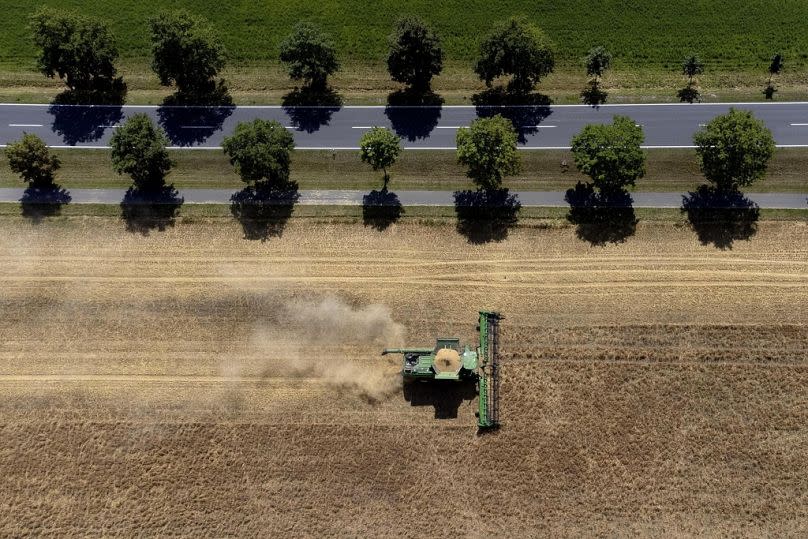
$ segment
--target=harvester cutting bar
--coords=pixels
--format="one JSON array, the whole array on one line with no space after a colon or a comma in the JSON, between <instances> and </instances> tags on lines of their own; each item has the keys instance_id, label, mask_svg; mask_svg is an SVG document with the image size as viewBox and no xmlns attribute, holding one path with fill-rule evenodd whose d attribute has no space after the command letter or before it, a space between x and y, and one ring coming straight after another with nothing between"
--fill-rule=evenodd
<instances>
[{"instance_id":1,"label":"harvester cutting bar","mask_svg":"<svg viewBox=\"0 0 808 539\"><path fill-rule=\"evenodd\" d=\"M496 427L499 423L499 404L498 400L499 390L498 357L498 336L499 321L503 317L497 312L481 311L479 322L479 347L478 351L479 371L478 427L482 429Z\"/></svg>"}]
</instances>

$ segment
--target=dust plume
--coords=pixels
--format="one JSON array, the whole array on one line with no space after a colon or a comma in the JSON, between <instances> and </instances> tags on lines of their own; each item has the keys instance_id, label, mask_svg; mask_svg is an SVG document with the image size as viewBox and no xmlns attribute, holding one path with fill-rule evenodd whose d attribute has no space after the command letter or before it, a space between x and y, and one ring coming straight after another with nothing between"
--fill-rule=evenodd
<instances>
[{"instance_id":1,"label":"dust plume","mask_svg":"<svg viewBox=\"0 0 808 539\"><path fill-rule=\"evenodd\" d=\"M269 362L262 374L267 377L288 376L319 379L338 392L354 395L371 404L384 400L400 390L401 382L398 365L377 356L382 346L401 346L404 341L404 326L394 321L390 309L384 305L374 304L355 308L333 295L317 300L288 300L279 309L283 314L284 323L276 325L258 324L253 335L253 345L267 356ZM367 349L373 359L365 362L347 354L345 350L347 344Z\"/></svg>"},{"instance_id":2,"label":"dust plume","mask_svg":"<svg viewBox=\"0 0 808 539\"><path fill-rule=\"evenodd\" d=\"M393 320L391 311L386 305L374 304L356 309L335 296L329 296L319 301L304 300L287 302L285 308L287 319L295 324L297 330L307 340L320 343L329 342L359 342L378 345L397 346L403 344L404 327Z\"/></svg>"}]
</instances>

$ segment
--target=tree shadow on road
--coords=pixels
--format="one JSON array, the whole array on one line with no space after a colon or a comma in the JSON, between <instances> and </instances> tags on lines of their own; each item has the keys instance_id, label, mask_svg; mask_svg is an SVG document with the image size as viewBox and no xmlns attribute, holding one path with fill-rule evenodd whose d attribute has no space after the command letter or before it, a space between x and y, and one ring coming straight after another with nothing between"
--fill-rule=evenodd
<instances>
[{"instance_id":1,"label":"tree shadow on road","mask_svg":"<svg viewBox=\"0 0 808 539\"><path fill-rule=\"evenodd\" d=\"M404 211L398 196L394 192L388 191L386 187L380 190L374 190L363 196L363 220L364 226L369 226L379 231L383 231L399 220Z\"/></svg>"},{"instance_id":2,"label":"tree shadow on road","mask_svg":"<svg viewBox=\"0 0 808 539\"><path fill-rule=\"evenodd\" d=\"M71 146L81 143L92 142L101 138L107 130L118 124L123 117L123 110L121 105L78 106L53 104L48 108L48 113L53 116L52 127L53 131L61 137L64 144Z\"/></svg>"},{"instance_id":3,"label":"tree shadow on road","mask_svg":"<svg viewBox=\"0 0 808 539\"><path fill-rule=\"evenodd\" d=\"M486 90L472 96L472 102L476 107L477 115L481 117L489 117L499 114L511 121L517 133L519 143L524 144L528 135L539 133L538 125L553 113L550 106L553 102L548 96L538 93L521 93L509 91L500 85Z\"/></svg>"},{"instance_id":4,"label":"tree shadow on road","mask_svg":"<svg viewBox=\"0 0 808 539\"><path fill-rule=\"evenodd\" d=\"M245 239L265 241L269 238L281 236L299 198L298 186L296 182L290 181L281 185L267 185L262 182L255 186L248 186L232 195L230 210L234 218L238 220L242 227Z\"/></svg>"},{"instance_id":5,"label":"tree shadow on road","mask_svg":"<svg viewBox=\"0 0 808 539\"><path fill-rule=\"evenodd\" d=\"M174 226L177 214L184 201L173 185L162 185L147 189L140 189L133 186L128 189L121 203L122 217L126 224L127 231L134 233L139 233L146 236L153 230L163 231L167 228Z\"/></svg>"},{"instance_id":6,"label":"tree shadow on road","mask_svg":"<svg viewBox=\"0 0 808 539\"><path fill-rule=\"evenodd\" d=\"M510 228L516 225L521 205L516 194L510 194L509 189L479 189L475 191L467 190L454 192L455 210L458 219L457 226L457 231L468 239L469 243L480 244L494 241L498 242L506 239Z\"/></svg>"},{"instance_id":7,"label":"tree shadow on road","mask_svg":"<svg viewBox=\"0 0 808 539\"><path fill-rule=\"evenodd\" d=\"M441 96L431 91L421 92L410 89L394 91L388 95L385 113L389 120L395 133L411 142L420 139L427 138L436 127L440 119L444 100Z\"/></svg>"},{"instance_id":8,"label":"tree shadow on road","mask_svg":"<svg viewBox=\"0 0 808 539\"><path fill-rule=\"evenodd\" d=\"M471 380L465 381L436 381L422 382L417 381L409 382L404 382L402 387L405 400L409 402L411 406L433 406L435 419L457 419L460 406L466 401L471 405L477 395L475 382Z\"/></svg>"},{"instance_id":9,"label":"tree shadow on road","mask_svg":"<svg viewBox=\"0 0 808 539\"><path fill-rule=\"evenodd\" d=\"M620 190L612 192L596 192L594 186L589 183L577 182L576 187L566 190L565 201L571 206L567 217L568 221L576 225L576 234L579 239L586 241L593 245L603 246L608 243L622 243L636 232L637 220L632 206L633 200L629 193L624 190Z\"/></svg>"},{"instance_id":10,"label":"tree shadow on road","mask_svg":"<svg viewBox=\"0 0 808 539\"><path fill-rule=\"evenodd\" d=\"M235 110L232 98L223 80L218 83L210 80L210 87L208 91L201 94L188 94L177 92L165 98L163 104L157 111L159 122L173 145L180 146L190 146L202 143L215 133L221 129L224 122Z\"/></svg>"},{"instance_id":11,"label":"tree shadow on road","mask_svg":"<svg viewBox=\"0 0 808 539\"><path fill-rule=\"evenodd\" d=\"M310 133L316 132L323 126L329 123L333 114L342 108L342 98L331 86L320 88L304 86L295 89L285 95L282 100L282 106L285 113L289 116L291 124L298 130Z\"/></svg>"},{"instance_id":12,"label":"tree shadow on road","mask_svg":"<svg viewBox=\"0 0 808 539\"><path fill-rule=\"evenodd\" d=\"M712 244L717 248L722 250L731 249L734 241L739 240L748 240L756 234L760 210L757 204L743 195L740 191L735 190L725 191L705 184L698 187L696 191L684 196L681 211L686 214L689 222L702 244Z\"/></svg>"},{"instance_id":13,"label":"tree shadow on road","mask_svg":"<svg viewBox=\"0 0 808 539\"><path fill-rule=\"evenodd\" d=\"M57 184L41 187L30 186L24 191L20 201L23 216L30 219L34 223L39 223L46 218L60 215L62 206L70 203L72 199L68 191Z\"/></svg>"}]
</instances>

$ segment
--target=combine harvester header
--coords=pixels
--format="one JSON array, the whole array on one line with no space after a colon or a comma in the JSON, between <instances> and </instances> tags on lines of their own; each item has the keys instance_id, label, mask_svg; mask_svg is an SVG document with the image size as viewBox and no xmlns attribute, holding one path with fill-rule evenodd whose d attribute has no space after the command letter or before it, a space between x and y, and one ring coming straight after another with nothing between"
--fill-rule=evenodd
<instances>
[{"instance_id":1,"label":"combine harvester header","mask_svg":"<svg viewBox=\"0 0 808 539\"><path fill-rule=\"evenodd\" d=\"M479 345L473 350L467 345L461 348L459 338L437 338L435 347L385 349L382 354L403 354L404 358L402 372L404 383L411 383L417 381L454 381L473 380L477 381L478 403L478 428L483 429L496 428L499 424L499 413L498 398L499 388L498 357L499 321L503 318L499 313L491 311L480 311L478 328L479 336Z\"/></svg>"}]
</instances>

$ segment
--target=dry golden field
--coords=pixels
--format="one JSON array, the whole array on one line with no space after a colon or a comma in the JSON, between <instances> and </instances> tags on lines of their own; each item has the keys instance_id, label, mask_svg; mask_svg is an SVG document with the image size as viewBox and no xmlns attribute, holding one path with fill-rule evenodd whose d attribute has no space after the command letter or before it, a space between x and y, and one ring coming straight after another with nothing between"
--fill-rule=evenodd
<instances>
[{"instance_id":1,"label":"dry golden field","mask_svg":"<svg viewBox=\"0 0 808 539\"><path fill-rule=\"evenodd\" d=\"M761 222L757 235L724 251L701 245L690 229L669 223L642 223L626 243L597 248L576 239L572 228L521 227L502 242L471 246L451 225L397 224L382 232L354 224L292 218L282 236L262 243L244 240L236 222L196 220L145 236L127 233L119 220L108 218L63 218L38 224L4 216L0 226L0 535L354 536L741 535L807 536L808 524L808 225L803 222ZM436 334L473 338L478 307L503 311L502 429L483 436L476 435L473 399L467 390L420 391L406 399L396 377L397 359L378 355L384 345L431 344Z\"/></svg>"}]
</instances>

